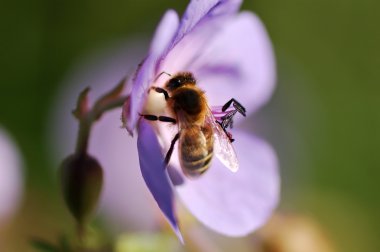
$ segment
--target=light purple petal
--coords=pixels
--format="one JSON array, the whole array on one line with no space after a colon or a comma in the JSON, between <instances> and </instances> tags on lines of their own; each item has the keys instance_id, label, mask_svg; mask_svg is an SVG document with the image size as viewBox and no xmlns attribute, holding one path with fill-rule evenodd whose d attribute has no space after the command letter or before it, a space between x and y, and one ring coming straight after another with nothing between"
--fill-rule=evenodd
<instances>
[{"instance_id":1,"label":"light purple petal","mask_svg":"<svg viewBox=\"0 0 380 252\"><path fill-rule=\"evenodd\" d=\"M161 152L161 148L157 140L156 134L150 124L145 120L141 120L139 124L139 130L137 143L138 147L140 166L142 175L148 187L160 208L176 233L180 240L183 241L178 225L174 207L174 197L171 185L165 168L163 156Z\"/></svg>"},{"instance_id":2,"label":"light purple petal","mask_svg":"<svg viewBox=\"0 0 380 252\"><path fill-rule=\"evenodd\" d=\"M251 13L245 12L235 17L227 17L216 22L209 20L205 21L178 43L168 55L165 61L161 66L161 70L173 73L180 71L189 71L194 74L200 87L205 90L210 105L222 105L232 97L240 101L247 109L248 113L253 112L268 101L274 89L276 80L275 61L271 43L264 27L259 18ZM211 37L209 34L215 34Z\"/></svg>"},{"instance_id":3,"label":"light purple petal","mask_svg":"<svg viewBox=\"0 0 380 252\"><path fill-rule=\"evenodd\" d=\"M10 217L14 212L19 205L22 194L22 162L20 153L17 147L12 140L5 130L0 127L0 228L4 223L8 222Z\"/></svg>"},{"instance_id":4,"label":"light purple petal","mask_svg":"<svg viewBox=\"0 0 380 252\"><path fill-rule=\"evenodd\" d=\"M178 43L187 33L191 32L193 28L206 19L209 19L216 16L220 16L224 14L228 14L237 12L241 4L242 0L205 0L207 1L192 0L189 4L181 20L180 26L177 33L176 37L174 40L174 44Z\"/></svg>"},{"instance_id":5,"label":"light purple petal","mask_svg":"<svg viewBox=\"0 0 380 252\"><path fill-rule=\"evenodd\" d=\"M120 110L115 110L109 112L100 119L96 124L91 133L91 139L89 148L89 152L97 158L102 165L104 172L104 185L99 209L108 222L112 223L111 227L116 230L125 231L125 229L142 231L153 230L157 227L157 212L160 211L153 206L156 204L141 175L138 156L137 145L137 139L129 136L124 130L119 127L120 123ZM75 138L75 134L73 134L73 139ZM69 134L68 131L65 135Z\"/></svg>"},{"instance_id":6,"label":"light purple petal","mask_svg":"<svg viewBox=\"0 0 380 252\"><path fill-rule=\"evenodd\" d=\"M156 59L160 57L168 47L173 39L179 25L179 21L178 16L176 12L172 10L168 10L163 17L155 32L153 39L151 43L150 51L150 55L153 55Z\"/></svg>"},{"instance_id":7,"label":"light purple petal","mask_svg":"<svg viewBox=\"0 0 380 252\"><path fill-rule=\"evenodd\" d=\"M157 28L151 44L149 54L137 70L136 75L133 81L133 85L130 102L128 105L129 112L124 112L128 117L126 121L128 130L131 131L135 128L138 118L138 112L140 112L144 103L148 89L156 77L156 70L157 63L169 46L178 27L179 23L177 14L174 11L170 10L166 12Z\"/></svg>"},{"instance_id":8,"label":"light purple petal","mask_svg":"<svg viewBox=\"0 0 380 252\"><path fill-rule=\"evenodd\" d=\"M276 155L271 147L264 141L258 138L248 134L240 132L236 132L234 136L236 140L234 143L240 164L239 172L233 173L226 168L214 157L212 167L203 176L198 179L192 180L188 180L182 185L176 187L182 201L192 213L196 217L203 223L210 228L225 235L234 236L242 236L247 234L258 228L265 223L278 203L279 195L279 183L278 165Z\"/></svg>"}]
</instances>

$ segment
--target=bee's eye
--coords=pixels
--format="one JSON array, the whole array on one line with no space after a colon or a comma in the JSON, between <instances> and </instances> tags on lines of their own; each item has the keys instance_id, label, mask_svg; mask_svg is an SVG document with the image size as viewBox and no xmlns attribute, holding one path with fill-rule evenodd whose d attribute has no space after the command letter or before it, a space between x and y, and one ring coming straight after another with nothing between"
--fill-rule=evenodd
<instances>
[{"instance_id":1,"label":"bee's eye","mask_svg":"<svg viewBox=\"0 0 380 252\"><path fill-rule=\"evenodd\" d=\"M178 88L183 85L183 81L179 78L174 78L170 79L167 85L167 87L170 91L171 90Z\"/></svg>"}]
</instances>

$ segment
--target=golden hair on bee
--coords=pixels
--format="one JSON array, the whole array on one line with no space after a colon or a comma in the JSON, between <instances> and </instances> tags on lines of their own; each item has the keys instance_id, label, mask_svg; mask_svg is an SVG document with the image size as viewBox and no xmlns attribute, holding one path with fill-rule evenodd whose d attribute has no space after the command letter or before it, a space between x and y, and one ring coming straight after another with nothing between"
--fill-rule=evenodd
<instances>
[{"instance_id":1,"label":"golden hair on bee","mask_svg":"<svg viewBox=\"0 0 380 252\"><path fill-rule=\"evenodd\" d=\"M214 153L225 166L232 171L236 172L238 168L238 163L235 152L232 145L233 140L232 136L226 129L231 126L234 115L238 112L245 116L245 108L233 98L228 101L222 108L222 113L226 114L218 122L214 117L208 105L207 99L204 91L197 86L197 82L192 73L188 72L181 72L173 76L163 71L156 79L156 80L164 73L172 77L165 83L164 87L152 87L149 91L153 90L165 97L166 105L174 118L163 115L156 115L148 113L139 114L144 118L151 121L157 121L173 123L178 125L179 130L172 140L170 147L165 157L165 165L169 163L176 142L178 141L178 150L180 165L185 175L192 178L202 175L210 166ZM226 111L232 103L234 109Z\"/></svg>"},{"instance_id":2,"label":"golden hair on bee","mask_svg":"<svg viewBox=\"0 0 380 252\"><path fill-rule=\"evenodd\" d=\"M165 88L170 92L170 97L168 100L168 107L175 116L179 125L179 157L182 169L185 174L191 177L198 176L205 172L210 165L213 154L213 144L214 140L211 127L204 125L208 107L207 100L203 91L196 85L196 81L194 77L191 73L185 72L174 76L166 83Z\"/></svg>"},{"instance_id":3,"label":"golden hair on bee","mask_svg":"<svg viewBox=\"0 0 380 252\"><path fill-rule=\"evenodd\" d=\"M184 73L180 73L171 78L166 84L165 87L170 93L170 98L168 101L168 107L177 118L180 124L181 129L182 128L188 125L194 125L203 126L208 107L207 104L207 100L203 91L196 85L196 81L194 77L191 73L186 72Z\"/></svg>"}]
</instances>

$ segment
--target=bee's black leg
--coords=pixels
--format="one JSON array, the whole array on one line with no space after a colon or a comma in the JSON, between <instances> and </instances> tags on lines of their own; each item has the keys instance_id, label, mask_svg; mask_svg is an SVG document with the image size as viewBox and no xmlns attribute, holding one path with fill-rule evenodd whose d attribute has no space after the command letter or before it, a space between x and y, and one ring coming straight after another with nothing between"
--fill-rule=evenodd
<instances>
[{"instance_id":1,"label":"bee's black leg","mask_svg":"<svg viewBox=\"0 0 380 252\"><path fill-rule=\"evenodd\" d=\"M246 116L246 110L238 101L233 98L231 99L222 107L222 111L225 112L231 105L232 102L234 109L244 116Z\"/></svg>"},{"instance_id":2,"label":"bee's black leg","mask_svg":"<svg viewBox=\"0 0 380 252\"><path fill-rule=\"evenodd\" d=\"M233 126L233 118L237 112L238 112L244 116L246 116L246 109L237 101L233 98L232 98L222 107L222 111L225 112L231 105L232 104L234 108L234 110L227 112L222 118L221 116L221 121L217 121L226 134L232 143L234 140L230 132L227 131L228 126L230 128L234 127Z\"/></svg>"},{"instance_id":3,"label":"bee's black leg","mask_svg":"<svg viewBox=\"0 0 380 252\"><path fill-rule=\"evenodd\" d=\"M151 89L152 89L158 93L160 93L164 94L165 100L168 100L170 98L168 93L165 89L158 87L151 87Z\"/></svg>"},{"instance_id":4,"label":"bee's black leg","mask_svg":"<svg viewBox=\"0 0 380 252\"><path fill-rule=\"evenodd\" d=\"M234 116L237 112L237 110L232 110L234 111L231 111L222 117L220 118L222 119L221 126L224 128L228 128L228 127L232 128L233 126L233 118Z\"/></svg>"},{"instance_id":5,"label":"bee's black leg","mask_svg":"<svg viewBox=\"0 0 380 252\"><path fill-rule=\"evenodd\" d=\"M166 155L164 160L165 166L165 168L168 164L172 155L174 148L174 146L177 140L179 139L180 133L177 133L172 140L171 143L170 147Z\"/></svg>"},{"instance_id":6,"label":"bee's black leg","mask_svg":"<svg viewBox=\"0 0 380 252\"><path fill-rule=\"evenodd\" d=\"M227 126L224 125L223 120L222 122L218 121L215 122L218 123L221 127L226 135L229 139L231 143L235 141L236 140L232 138L232 134L231 133L227 131Z\"/></svg>"},{"instance_id":7,"label":"bee's black leg","mask_svg":"<svg viewBox=\"0 0 380 252\"><path fill-rule=\"evenodd\" d=\"M170 122L174 124L178 123L177 122L176 119L170 117L164 116L159 116L158 119L159 121L164 122Z\"/></svg>"},{"instance_id":8,"label":"bee's black leg","mask_svg":"<svg viewBox=\"0 0 380 252\"><path fill-rule=\"evenodd\" d=\"M232 128L233 126L233 118L236 114L238 112L244 116L246 116L246 109L237 101L233 98L232 98L222 107L222 111L225 112L231 105L232 104L234 108L235 109L231 111L226 113L222 118L221 116L221 121L217 121L217 122L221 127L224 131L228 138L229 138L230 142L232 142L235 140L232 138L232 134L228 131L227 132L227 128Z\"/></svg>"},{"instance_id":9,"label":"bee's black leg","mask_svg":"<svg viewBox=\"0 0 380 252\"><path fill-rule=\"evenodd\" d=\"M140 114L140 116L144 117L144 119L151 121L157 121L166 122L170 122L174 124L178 123L177 122L176 119L170 117L164 116L148 115L144 114Z\"/></svg>"}]
</instances>

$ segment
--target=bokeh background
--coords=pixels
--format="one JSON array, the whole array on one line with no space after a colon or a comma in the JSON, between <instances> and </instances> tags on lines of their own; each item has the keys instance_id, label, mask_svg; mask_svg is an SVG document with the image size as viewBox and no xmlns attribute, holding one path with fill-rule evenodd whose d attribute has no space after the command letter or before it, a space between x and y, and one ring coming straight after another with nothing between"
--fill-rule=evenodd
<instances>
[{"instance_id":1,"label":"bokeh background","mask_svg":"<svg viewBox=\"0 0 380 252\"><path fill-rule=\"evenodd\" d=\"M380 199L379 195L380 159L378 153L380 149L380 74L380 17L378 13L380 2L372 0L287 0L246 0L243 5L243 9L256 12L264 22L274 45L278 65L278 86L270 103L243 126L253 129L269 141L277 151L280 160L283 190L280 211L288 214L305 216L313 221L336 251L350 252L363 251L379 251L380 245ZM42 237L52 242L62 234L73 234L74 223L61 201L55 172L56 166L51 149L51 112L62 84L73 67L90 55L130 40L141 39L144 48L166 8L173 8L182 13L188 2L184 0L177 1L169 0L151 1L145 0L75 1L71 0L2 1L0 11L0 53L1 57L0 92L0 125L10 133L24 156L24 193L20 204L5 226L0 226L1 240L4 251L33 251L27 241L32 237ZM94 225L102 239L113 239L117 235L109 232L101 218L97 217ZM210 234L216 248L229 239ZM169 230L162 239L171 239ZM68 115L75 104L67 109ZM225 247L217 251L228 251Z\"/></svg>"}]
</instances>

